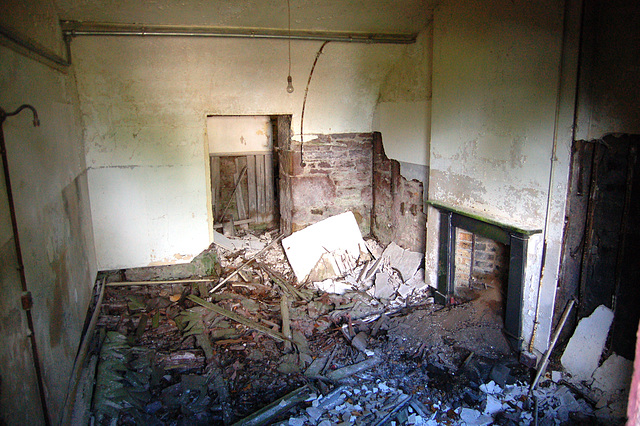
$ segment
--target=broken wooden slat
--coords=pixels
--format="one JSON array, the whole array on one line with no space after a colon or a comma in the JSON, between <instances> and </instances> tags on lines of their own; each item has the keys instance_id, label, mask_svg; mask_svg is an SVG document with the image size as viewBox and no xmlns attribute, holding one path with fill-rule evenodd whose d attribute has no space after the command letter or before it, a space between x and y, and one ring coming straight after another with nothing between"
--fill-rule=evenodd
<instances>
[{"instance_id":1,"label":"broken wooden slat","mask_svg":"<svg viewBox=\"0 0 640 426\"><path fill-rule=\"evenodd\" d=\"M412 400L412 396L408 395L403 395L396 400L391 407L385 407L380 411L386 411L386 409L392 409L388 413L377 422L376 421L375 426L381 426L389 424L392 419Z\"/></svg>"},{"instance_id":2,"label":"broken wooden slat","mask_svg":"<svg viewBox=\"0 0 640 426\"><path fill-rule=\"evenodd\" d=\"M380 363L381 359L375 356L361 362L351 365L329 372L326 376L329 380L338 381L373 367Z\"/></svg>"},{"instance_id":3,"label":"broken wooden slat","mask_svg":"<svg viewBox=\"0 0 640 426\"><path fill-rule=\"evenodd\" d=\"M256 222L256 219L254 218L248 218L250 219L245 219L237 221L234 221L234 225L242 225L254 223ZM224 227L224 224L220 223L216 223L213 227L215 229L219 229Z\"/></svg>"},{"instance_id":4,"label":"broken wooden slat","mask_svg":"<svg viewBox=\"0 0 640 426\"><path fill-rule=\"evenodd\" d=\"M272 420L283 413L287 412L296 405L304 401L310 396L311 392L308 386L304 385L270 404L251 415L235 423L234 426L254 426L266 424L270 424Z\"/></svg>"},{"instance_id":5,"label":"broken wooden slat","mask_svg":"<svg viewBox=\"0 0 640 426\"><path fill-rule=\"evenodd\" d=\"M292 339L288 338L283 334L272 330L254 321L244 317L226 309L206 301L194 295L191 295L186 298L206 308L255 330L259 331L272 337L280 341L287 342L293 342Z\"/></svg>"},{"instance_id":6,"label":"broken wooden slat","mask_svg":"<svg viewBox=\"0 0 640 426\"><path fill-rule=\"evenodd\" d=\"M201 355L199 351L193 350L178 350L170 353L158 353L156 359L157 365L164 370L174 370L187 371L202 368L205 363L205 357Z\"/></svg>"},{"instance_id":7,"label":"broken wooden slat","mask_svg":"<svg viewBox=\"0 0 640 426\"><path fill-rule=\"evenodd\" d=\"M264 169L265 171L265 221L272 221L273 219L275 208L274 200L275 196L274 191L273 166L273 155L271 153L264 155L265 163Z\"/></svg>"},{"instance_id":8,"label":"broken wooden slat","mask_svg":"<svg viewBox=\"0 0 640 426\"><path fill-rule=\"evenodd\" d=\"M245 203L244 188L243 179L244 173L240 176L237 172L234 176L236 183L236 187L235 196L236 200L237 220L248 219ZM247 172L246 157L235 157L236 170L242 170L243 172Z\"/></svg>"},{"instance_id":9,"label":"broken wooden slat","mask_svg":"<svg viewBox=\"0 0 640 426\"><path fill-rule=\"evenodd\" d=\"M291 326L289 312L289 302L286 293L283 293L280 301L282 324L282 332L284 336L290 339L292 338ZM285 342L285 351L290 351L292 347L291 342Z\"/></svg>"},{"instance_id":10,"label":"broken wooden slat","mask_svg":"<svg viewBox=\"0 0 640 426\"><path fill-rule=\"evenodd\" d=\"M254 255L239 267L231 274L220 282L214 287L209 292L212 293L222 286L234 276L239 273L240 270L249 264L257 258L261 254L282 239L284 235L279 235L279 236L257 253Z\"/></svg>"},{"instance_id":11,"label":"broken wooden slat","mask_svg":"<svg viewBox=\"0 0 640 426\"><path fill-rule=\"evenodd\" d=\"M247 155L247 168L248 190L248 215L250 219L256 219L257 215L257 205L256 182L256 155Z\"/></svg>"},{"instance_id":12,"label":"broken wooden slat","mask_svg":"<svg viewBox=\"0 0 640 426\"><path fill-rule=\"evenodd\" d=\"M240 174L238 179L236 179L235 186L225 207L222 211L222 212L218 217L218 221L220 222L224 221L226 213L231 204L234 199L234 197L235 193L239 186L245 173L246 173L246 165L242 170Z\"/></svg>"},{"instance_id":13,"label":"broken wooden slat","mask_svg":"<svg viewBox=\"0 0 640 426\"><path fill-rule=\"evenodd\" d=\"M113 287L124 286L145 285L168 284L174 284L206 282L212 282L216 280L212 278L204 278L202 279L188 279L166 280L160 280L138 281L116 281L107 283L106 286Z\"/></svg>"},{"instance_id":14,"label":"broken wooden slat","mask_svg":"<svg viewBox=\"0 0 640 426\"><path fill-rule=\"evenodd\" d=\"M313 361L304 373L306 377L314 378L319 376L326 365L329 359L330 355L325 355L317 358L313 360Z\"/></svg>"},{"instance_id":15,"label":"broken wooden slat","mask_svg":"<svg viewBox=\"0 0 640 426\"><path fill-rule=\"evenodd\" d=\"M289 283L281 275L274 271L266 265L259 263L258 265L262 270L268 274L273 281L281 287L285 291L287 291L293 295L298 297L302 300L308 301L312 299L312 295L306 294L295 287Z\"/></svg>"},{"instance_id":16,"label":"broken wooden slat","mask_svg":"<svg viewBox=\"0 0 640 426\"><path fill-rule=\"evenodd\" d=\"M264 159L265 155L256 155L256 166L257 202L258 222L265 222L265 186L266 184L265 180Z\"/></svg>"},{"instance_id":17,"label":"broken wooden slat","mask_svg":"<svg viewBox=\"0 0 640 426\"><path fill-rule=\"evenodd\" d=\"M380 329L382 325L386 320L387 319L386 314L382 313L380 316L376 321L372 329L371 336L375 338Z\"/></svg>"}]
</instances>

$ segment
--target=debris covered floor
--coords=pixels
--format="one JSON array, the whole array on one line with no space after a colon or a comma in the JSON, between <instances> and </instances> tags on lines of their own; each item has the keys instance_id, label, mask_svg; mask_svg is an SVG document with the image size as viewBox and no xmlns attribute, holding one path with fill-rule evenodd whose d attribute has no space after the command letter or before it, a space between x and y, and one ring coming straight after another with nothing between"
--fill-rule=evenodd
<instances>
[{"instance_id":1,"label":"debris covered floor","mask_svg":"<svg viewBox=\"0 0 640 426\"><path fill-rule=\"evenodd\" d=\"M434 303L419 263L403 276L400 270L408 264L393 266L394 258L384 254L393 251L403 254L397 245L384 251L372 240L366 242L370 255L362 256L335 280L298 284L276 232L221 241L186 266L142 268L104 274L105 291L89 357L95 376L90 415L96 424L281 424L285 425L382 424L571 424L593 420L593 407L564 384L545 379L532 396L528 395L531 372L520 365L503 337L499 303L495 291L484 291L474 300L445 307ZM206 280L179 281L197 276Z\"/></svg>"}]
</instances>

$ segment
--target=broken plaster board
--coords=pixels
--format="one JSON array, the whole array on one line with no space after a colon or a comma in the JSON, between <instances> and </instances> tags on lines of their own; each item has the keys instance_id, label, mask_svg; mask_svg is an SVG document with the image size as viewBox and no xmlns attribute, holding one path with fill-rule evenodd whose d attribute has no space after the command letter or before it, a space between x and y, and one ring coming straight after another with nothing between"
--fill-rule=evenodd
<instances>
[{"instance_id":1,"label":"broken plaster board","mask_svg":"<svg viewBox=\"0 0 640 426\"><path fill-rule=\"evenodd\" d=\"M389 273L385 272L379 272L376 276L375 280L374 291L374 297L381 299L388 299L395 293L395 289L391 281L392 279Z\"/></svg>"},{"instance_id":2,"label":"broken plaster board","mask_svg":"<svg viewBox=\"0 0 640 426\"><path fill-rule=\"evenodd\" d=\"M356 220L352 212L346 212L323 220L294 233L282 241L284 250L298 281L303 282L325 252L345 252L354 259L354 265L361 252L366 253L367 249Z\"/></svg>"},{"instance_id":3,"label":"broken plaster board","mask_svg":"<svg viewBox=\"0 0 640 426\"><path fill-rule=\"evenodd\" d=\"M563 354L561 361L564 368L571 374L573 379L577 381L585 381L591 379L592 375L598 366L599 362L613 319L614 315L610 308L600 305L590 316L581 319Z\"/></svg>"},{"instance_id":4,"label":"broken plaster board","mask_svg":"<svg viewBox=\"0 0 640 426\"><path fill-rule=\"evenodd\" d=\"M245 249L252 251L257 251L262 250L266 245L258 239L252 236L245 238L230 238L214 230L213 233L213 243L229 251L235 251Z\"/></svg>"},{"instance_id":5,"label":"broken plaster board","mask_svg":"<svg viewBox=\"0 0 640 426\"><path fill-rule=\"evenodd\" d=\"M422 261L424 256L422 253L409 251L402 248L394 242L391 242L382 254L383 259L385 259L391 267L399 272L403 281L406 282L414 276L418 269Z\"/></svg>"},{"instance_id":6,"label":"broken plaster board","mask_svg":"<svg viewBox=\"0 0 640 426\"><path fill-rule=\"evenodd\" d=\"M593 373L594 382L591 386L601 390L606 393L612 393L619 390L629 389L630 384L633 371L633 362L614 353Z\"/></svg>"}]
</instances>

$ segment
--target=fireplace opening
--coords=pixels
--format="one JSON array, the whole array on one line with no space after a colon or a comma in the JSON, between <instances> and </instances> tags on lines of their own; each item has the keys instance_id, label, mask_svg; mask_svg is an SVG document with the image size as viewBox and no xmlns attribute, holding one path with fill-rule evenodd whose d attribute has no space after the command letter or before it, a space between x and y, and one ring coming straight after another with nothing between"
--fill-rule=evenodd
<instances>
[{"instance_id":1,"label":"fireplace opening","mask_svg":"<svg viewBox=\"0 0 640 426\"><path fill-rule=\"evenodd\" d=\"M504 244L456 227L455 267L454 284L454 294L461 299L468 300L482 299L495 315L504 318L509 260L509 246Z\"/></svg>"}]
</instances>

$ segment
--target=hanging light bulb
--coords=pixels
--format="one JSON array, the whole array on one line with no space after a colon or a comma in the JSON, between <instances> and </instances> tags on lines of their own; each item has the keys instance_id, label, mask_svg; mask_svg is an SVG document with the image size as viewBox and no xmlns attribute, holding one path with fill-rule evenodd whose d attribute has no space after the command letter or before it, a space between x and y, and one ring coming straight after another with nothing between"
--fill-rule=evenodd
<instances>
[{"instance_id":1,"label":"hanging light bulb","mask_svg":"<svg viewBox=\"0 0 640 426\"><path fill-rule=\"evenodd\" d=\"M286 90L288 93L292 93L294 90L294 88L292 82L292 77L289 75L287 78L287 86Z\"/></svg>"},{"instance_id":2,"label":"hanging light bulb","mask_svg":"<svg viewBox=\"0 0 640 426\"><path fill-rule=\"evenodd\" d=\"M290 0L287 0L287 4L288 26L288 64L289 70L287 78L287 85L286 90L289 94L293 92L294 88L292 83L291 70L291 19L290 4Z\"/></svg>"}]
</instances>

